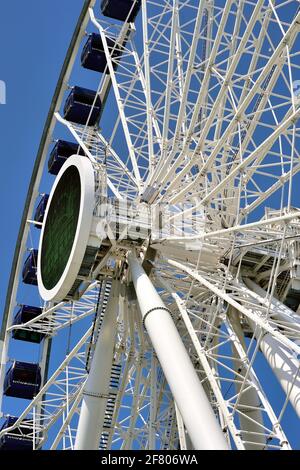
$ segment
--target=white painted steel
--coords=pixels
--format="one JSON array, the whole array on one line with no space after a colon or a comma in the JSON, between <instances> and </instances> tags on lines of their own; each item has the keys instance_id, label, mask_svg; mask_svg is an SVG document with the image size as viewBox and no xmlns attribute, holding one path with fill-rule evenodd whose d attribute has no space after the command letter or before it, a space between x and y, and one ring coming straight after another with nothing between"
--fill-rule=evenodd
<instances>
[{"instance_id":1,"label":"white painted steel","mask_svg":"<svg viewBox=\"0 0 300 470\"><path fill-rule=\"evenodd\" d=\"M270 334L265 334L260 341L260 348L285 393L299 418L300 416L300 379L299 374L300 366L299 359L289 349L278 343ZM254 332L257 339L261 333L260 329L255 326L251 321L250 324Z\"/></svg>"},{"instance_id":2,"label":"white painted steel","mask_svg":"<svg viewBox=\"0 0 300 470\"><path fill-rule=\"evenodd\" d=\"M228 449L225 439L201 384L172 319L164 304L134 254L129 254L128 259L140 309L146 329L148 333L171 390L195 449L221 449Z\"/></svg>"},{"instance_id":3,"label":"white painted steel","mask_svg":"<svg viewBox=\"0 0 300 470\"><path fill-rule=\"evenodd\" d=\"M245 406L243 412L239 417L241 429L244 431L244 439L247 440L250 435L256 434L258 437L257 442L261 444L261 446L249 444L245 446L245 450L263 450L266 443L265 435L260 435L261 427L263 424L263 413L259 410L260 404L260 398L257 392L254 388L249 388L242 396L240 402L241 407ZM229 309L228 318L245 352L247 350L244 338L244 334L240 323L237 311ZM239 369L239 365L238 361L234 361L234 363L237 373L241 373L245 376L244 372L237 370ZM234 344L232 347L234 356L238 359L239 355L238 352ZM236 388L238 394L241 392L242 388L241 384L237 383Z\"/></svg>"},{"instance_id":4,"label":"white painted steel","mask_svg":"<svg viewBox=\"0 0 300 470\"><path fill-rule=\"evenodd\" d=\"M295 0L278 1L216 0L142 0L140 12L135 23L121 23L99 15L99 1L87 1L50 112L24 213L26 221L20 233L1 338L1 359L0 396L10 350L9 341L11 332L23 330L43 333L53 338L67 327L70 343L74 342L72 330L79 331L82 322L89 322L98 308L105 322L115 321L104 295L98 297L99 285L116 277L121 292L118 323L109 330L117 332L102 357L91 327L75 347L68 345L66 357L39 393L21 415L14 428L25 422L33 428L34 448L97 448L99 441L101 449L119 448L172 449L191 447L186 431L188 426L195 448L290 449L296 440L283 419L289 400L299 418L299 397L298 358L300 353L299 316L285 305L291 303L296 310L300 297L300 222L295 182L299 171L299 98L297 85L299 64L299 3ZM47 153L56 121L84 151L88 161L93 163L103 196L113 196L119 201L139 203L144 196L148 204L162 203L164 216L170 211L168 227L135 245L149 276L143 277L143 289L137 301L129 285L131 271L127 264L127 253L133 249L132 239L123 244L111 237L111 247L83 279L79 298L53 305L46 301L41 315L23 325L12 325L12 315L17 301L23 304L22 289L17 290L26 243L32 248L33 211L40 189ZM101 126L90 127L67 121L60 113L64 92L76 83L77 53L85 32L100 32L109 73L93 74L95 89L103 104ZM86 375L85 366L94 355L90 377L90 387L97 390L99 370L105 370L107 384L112 346L122 373L114 371L115 391L113 404L107 408L106 399L86 396L79 410ZM274 412L271 394L256 374L257 360L263 352L286 394L286 401ZM58 291L44 298L59 300L67 293L86 244L84 236L78 242L69 271L62 279ZM196 421L204 423L200 410L208 415L209 432L200 436ZM194 384L183 397L184 383L177 379L186 372ZM145 334L138 303L143 313L152 306L161 309L150 312L144 322L150 333ZM172 353L179 350L185 365L174 375L169 371L181 366ZM123 52L119 57L113 57L109 40L115 41ZM79 228L87 236L88 220L83 215ZM165 338L158 325L165 322L171 336ZM88 415L88 407L98 409L100 418ZM51 426L59 430L52 442ZM176 328L169 314L163 307L168 309L176 321ZM152 345L163 357L156 358ZM45 367L45 349L42 360Z\"/></svg>"},{"instance_id":5,"label":"white painted steel","mask_svg":"<svg viewBox=\"0 0 300 470\"><path fill-rule=\"evenodd\" d=\"M107 402L109 396L110 382L114 351L117 321L119 293L117 283L113 282L110 298L108 302L94 352L88 377L83 389L83 396L75 444L75 450L97 450L99 447L100 435L101 435Z\"/></svg>"},{"instance_id":6,"label":"white painted steel","mask_svg":"<svg viewBox=\"0 0 300 470\"><path fill-rule=\"evenodd\" d=\"M271 307L271 313L278 319L282 320L283 324L288 324L294 329L299 332L300 330L300 316L277 299L274 297L270 298L267 292L252 280L250 278L246 278L242 280L246 285L246 286L257 294L258 294L257 299L260 303Z\"/></svg>"}]
</instances>

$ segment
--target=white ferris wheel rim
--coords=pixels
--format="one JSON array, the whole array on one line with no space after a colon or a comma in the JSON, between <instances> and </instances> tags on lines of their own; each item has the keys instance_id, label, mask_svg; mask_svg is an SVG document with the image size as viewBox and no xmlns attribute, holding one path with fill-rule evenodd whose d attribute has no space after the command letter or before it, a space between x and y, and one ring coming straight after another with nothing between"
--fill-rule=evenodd
<instances>
[{"instance_id":1,"label":"white ferris wheel rim","mask_svg":"<svg viewBox=\"0 0 300 470\"><path fill-rule=\"evenodd\" d=\"M172 251L172 245L170 248L171 251L167 251L163 252L163 249L157 246L158 250L161 250L161 253L166 255L162 257L162 263L157 262L156 268L157 274L155 281L156 285L163 289L163 295L166 300L168 298L167 294L172 295L180 314L185 321L185 325L190 336L191 336L192 340L193 347L195 347L197 351L198 357L202 359L202 364L207 374L211 372L212 369L210 369L211 365L208 364L207 357L209 358L210 361L214 361L213 353L210 357L211 352L208 352L208 356L205 358L202 354L199 339L194 338L194 328L193 324L191 320L193 320L195 324L196 314L194 310L191 305L191 300L192 288L186 287L189 282L191 286L195 286L199 282L196 292L198 288L198 294L200 297L204 295L199 286L206 286L208 292L213 293L216 299L219 299L220 303L228 301L229 305L231 305L232 309L239 313L239 315L243 315L249 322L250 326L254 324L254 328L256 332L257 344L258 346L261 341L261 337L265 334L266 343L261 343L263 348L267 348L268 344L267 340L274 340L274 345L278 344L282 347L285 347L294 354L299 354L299 349L298 345L294 341L294 332L284 332L284 327L282 330L282 320L285 326L291 316L287 310L282 310L282 306L280 306L282 316L280 322L276 317L276 315L271 312L271 316L270 321L266 323L260 318L264 316L266 310L270 311L274 308L270 306L271 300L270 302L266 301L268 306L264 309L261 304L261 292L256 294L258 295L255 297L249 297L249 293L243 284L234 285L234 282L230 278L230 284L229 288L233 290L228 294L223 292L222 289L225 289L226 283L228 280L228 276L226 273L226 268L222 267L219 271L220 277L220 282L218 283L215 277L209 275L199 268L199 264L196 259L187 257L187 261L185 264L180 258L176 260L172 259L172 252L176 258L177 254L176 251ZM267 197L271 195L277 190L284 186L284 184L291 182L293 175L299 171L298 165L293 160L293 155L291 155L291 161L287 171L282 173L281 177L276 177L274 185L269 185L266 189L264 194L261 190L259 183L255 179L255 175L265 171L263 164L263 156L261 161L260 159L260 155L265 155L264 152L269 150L278 137L280 140L282 135L290 141L288 142L292 142L295 137L296 120L299 115L299 109L295 105L294 99L291 99L292 102L289 110L286 114L286 119L279 123L279 121L277 126L273 125L274 131L268 135L266 141L256 146L256 148L249 152L245 147L246 158L244 159L248 162L242 161L240 162L237 167L233 169L232 173L226 174L226 170L223 174L223 179L216 175L216 182L214 187L213 184L209 190L209 188L203 193L201 187L197 189L197 183L195 183L196 179L197 178L193 179L194 174L188 173L190 167L190 163L187 164L185 169L182 168L182 164L178 166L179 170L176 174L176 162L174 162L170 156L166 161L161 161L156 168L150 173L145 172L147 181L151 187L151 189L156 189L157 187L164 188L163 196L158 196L159 200L167 199L170 203L175 205L181 202L185 199L185 192L188 198L195 196L201 196L203 201L207 204L211 202L211 201L215 201L214 204L220 199L220 194L224 196L224 200L230 201L230 197L232 200L232 195L222 191L226 191L226 184L235 181L234 177L239 178L240 185L243 180L241 175L245 168L247 169L249 177L248 181L252 180L254 181L253 185L257 184L257 187L249 191L249 195L250 201L252 196L252 202L250 202L243 207L242 207L239 215L241 218L235 219L232 226L229 226L228 231L222 226L218 225L219 221L216 217L215 223L216 221L215 239L219 236L226 238L226 234L228 234L230 239L232 233L232 238L235 242L235 237L234 233L236 232L247 235L247 231L251 231L251 224L245 224L245 226L239 225L239 221L246 217L257 207L262 204L267 200ZM119 174L117 171L115 174L111 171L108 182L110 189L116 197L122 196L122 190L120 190L120 185L117 184L118 178L121 180L120 176L122 173L132 182L132 186L128 185L128 195L131 190L133 186L135 189L135 193L136 195L139 191L139 195L143 194L143 185L141 175L141 171L144 171L142 160L142 158L136 157L135 152L138 156L138 137L134 145L131 145L132 131L129 131L130 120L126 121L126 116L123 109L124 105L120 106L120 118L122 125L125 130L126 142L129 149L129 161L131 162L129 166L130 169L125 170L120 161L117 160L117 153L114 157L116 162L118 161L119 167ZM142 1L142 20L143 26L144 44L146 55L145 53L144 61L143 65L145 74L144 81L142 75L137 75L141 81L145 86L146 104L145 108L148 112L151 108L151 113L147 113L147 121L145 120L146 127L149 137L149 154L153 156L153 148L154 144L156 138L156 142L159 142L159 136L155 134L158 128L157 121L155 119L155 115L151 102L150 75L152 72L149 67L149 62L147 62L148 45L148 41L145 41L145 37L147 39L147 18L147 9L146 2ZM298 16L293 20L292 25L288 25L289 27L288 29L285 24L284 27L286 28L281 31L283 37L280 39L278 47L275 50L275 47L272 55L268 57L269 61L265 63L267 64L261 68L261 73L265 80L272 79L272 74L270 77L270 73L272 69L272 64L277 64L277 62L280 57L280 53L284 48L286 44L286 40L294 37L296 33L295 32L295 28L299 19L299 11ZM243 387L245 387L246 379L248 372L250 377L248 384L248 386L253 388L257 387L256 390L258 390L258 395L261 401L261 408L271 421L272 425L275 426L277 421L269 402L263 391L256 382L257 378L253 374L253 370L250 362L248 362L247 368L247 372L245 376L240 376L240 379L243 384L237 393L242 397L245 392L243 392ZM122 87L118 84L116 76L117 76L117 72L114 71L112 60L110 58L110 53L104 36L106 32L106 27L108 31L109 29L106 24L101 25L95 17L91 9L89 13L91 19L95 26L99 27L99 31L103 39L104 46L108 61L108 65L109 69L112 79L113 85L113 89L116 97L121 103L121 95ZM70 270L70 276L67 272L67 267L57 288L55 288L55 291L48 292L42 286L42 296L47 300L55 300L56 296L60 298L62 294L66 295L71 285L71 281L74 280L74 275L76 278L76 273L78 270L78 262L73 269ZM220 412L223 417L228 428L233 436L235 429L233 425L230 421L230 416L226 407L228 404L233 407L236 413L238 406L237 404L231 405L228 400L224 400L224 397L220 396L220 392L217 385L217 380L213 379L209 379L211 380L210 384L216 397L219 402ZM244 448L248 445L253 445L257 447L261 446L261 447L265 448L268 444L262 444L259 438L259 433L258 428L262 429L266 436L270 436L274 437L270 430L263 429L264 427L262 423L257 418L258 426L253 433L250 428L250 433L252 432L254 436L253 439L257 438L257 442L253 444L253 443L249 437L250 443L247 444L247 438L244 438L246 444L240 436L235 436L235 445L239 448ZM84 227L82 230L81 237L79 240L79 226L78 224L77 236L78 242L74 243L72 253L69 260L68 266L72 264L73 254L77 260L82 259L81 255L83 256L82 250L82 246L85 246L83 242L81 245L82 240L86 241L88 236L87 230ZM282 213L282 210L277 218L275 222L279 224L276 226L276 230L272 228L271 221L270 224L271 242L273 238L277 244L278 242L278 233L277 236L277 240L274 234L273 236L272 230L275 232L284 233L283 238L284 240L286 232L282 232L281 227L285 225L287 217L291 217L290 212L292 208L291 205L291 201L289 201L288 215ZM231 335L235 336L234 340L237 345L237 354L240 355L240 359L242 362L242 353L243 351L242 342L239 343L238 336L235 332L240 330L231 329L234 323L232 314L228 318L228 319L223 322L228 331L228 337ZM68 124L67 126L77 141L86 145L87 155L91 160L94 158L94 154L92 152L93 149L89 148L88 145L84 139L84 134L86 129L82 132L74 126ZM213 164L214 159L217 155L218 150L221 150L223 136L220 136L215 147L212 146L212 149L207 159L203 166L203 175L210 168L209 164ZM246 108L246 99L240 104L237 98L236 100L237 102L235 111L231 117L231 120L225 133L228 137L230 132L228 128L233 125L235 118L239 117L240 113L244 112ZM277 445L282 447L289 448L289 444L286 444L287 440L280 426L277 435L275 432L276 438L281 443ZM164 128L162 134L160 143L164 142L161 149L161 155L164 155L165 158L167 154L165 144L166 146L168 141L166 132L168 129ZM170 100L169 101L169 106L164 117L166 123L170 123L171 119L170 104L172 100L171 91L168 97L168 90L166 96L166 101ZM251 88L247 98L250 103L251 93L255 96L255 90L259 90L259 82L264 92L263 85L261 85L265 83L262 78L260 81L255 82L253 88ZM190 303L185 306L182 305L179 297L176 297L176 294L172 291L178 288L178 292ZM174 8L172 11L172 15L173 24L175 24L176 18L176 7L181 3L176 0L174 0ZM176 276L183 276L183 272L186 274L186 278L182 281L182 291L180 291L180 286L178 282L176 284ZM226 18L226 14L229 14L230 6L230 2L226 2L226 9L223 13L222 19ZM111 157L113 148L110 140L105 142L110 153L109 159ZM199 16L196 21L201 24L202 17L200 13L203 15L203 11L200 11L200 5L197 11ZM260 14L260 8L264 2L257 2L256 9L258 17ZM242 131L240 127L238 132L240 137L240 142L239 147L241 151L243 148L243 142L241 142ZM208 130L209 128L209 121L210 117L208 117L204 124L204 128ZM192 157L190 160L191 163L197 153L194 147L192 153ZM270 107L274 111L272 105L266 100L264 104L265 107ZM258 302L258 303L253 309L249 309L247 305L251 304L252 301L252 305ZM91 198L90 196L87 213L91 212L90 211L91 205ZM257 240L254 235L253 241L252 238L248 244L254 244ZM177 44L176 41L178 41L178 37L176 38L170 39L170 43L174 40L173 45ZM259 123L259 114L256 110L254 113L255 119L257 118ZM126 103L130 94L127 89L127 97L125 98L123 97L124 102ZM179 112L179 121L183 122L183 114ZM274 8L270 8L270 14L273 14L276 20L276 16L274 12ZM214 43L216 44L223 39L224 39L221 32L220 38ZM180 416L177 412L177 423L179 427ZM232 102L235 103L234 90L232 92ZM88 6L93 7L95 2L85 2L89 4ZM291 136L290 126L294 126L293 135ZM273 274L279 271L276 265L273 270ZM268 287L269 291L273 292L274 282L273 285ZM192 44L191 51L191 55L192 57L195 39ZM217 68L213 71L217 75L221 72ZM239 416L243 418L243 412L238 409ZM169 66L174 58L171 58L171 53L169 56ZM209 59L210 67L214 67L213 62L213 58L211 58L212 64ZM282 163L282 168L285 169L287 165L285 160L283 165ZM251 36L251 22L249 22L249 33ZM233 61L238 60L238 54L233 57ZM71 157L70 161L68 161L68 164L71 165L72 161L75 157ZM89 159L81 159L78 157L77 161L86 161ZM170 79L171 73L169 68L167 76ZM181 436L181 443L185 443L185 439ZM218 106L213 104L210 109L214 109ZM225 76L224 83L226 82L227 72L224 72ZM215 327L211 324L211 330L214 332ZM195 111L192 119L196 119L196 111ZM125 440L125 445L129 445L129 440ZM82 212L81 210L81 216L84 217L85 210ZM53 196L54 188L53 188L51 193L50 198ZM159 20L162 21L163 16L162 12ZM111 165L110 171L113 166L110 161L107 165ZM252 121L248 126L255 126ZM170 81L167 78L166 83L170 85ZM239 296L239 302L235 301L237 296ZM265 220L262 224L262 226L267 225ZM167 244L169 240L164 240L163 243ZM87 22L88 14L83 23ZM153 444L153 438L155 442L155 439L152 434L152 446ZM104 142L104 138L105 137L101 136L102 142ZM171 166L168 169L166 162ZM230 172L231 170L230 163L228 166ZM194 234L194 238L198 239L197 238L197 234ZM218 12L218 17L220 20L220 12ZM200 151L201 158L203 158L203 154ZM81 209L85 207L82 202ZM263 238L259 243L265 242ZM163 270L165 269L165 272L162 279ZM264 22L266 17L261 17ZM180 81L180 78L178 78L177 86ZM171 85L166 89L171 90ZM242 177L246 180L245 173ZM178 241L182 241L178 235ZM223 359L221 357L217 360L221 361ZM241 194L239 194L238 198L241 199ZM211 236L212 240L214 238L213 233ZM283 409L284 411L286 407L286 402ZM41 284L41 280L39 277L39 284ZM95 136L91 133L92 139ZM254 166L251 169L252 161ZM252 22L254 26L253 22L256 18L253 18ZM64 121L60 117L58 120ZM177 133L181 129L176 129ZM185 162L184 157L181 162ZM231 254L233 254L233 244ZM222 86L223 86L221 81L221 89L223 89ZM181 100L183 103L188 101ZM91 182L90 175L88 180ZM243 50L241 49L240 53L242 54ZM130 50L130 47L128 45L128 50ZM236 245L238 249L240 245ZM294 325L290 328L294 329ZM282 360L282 356L278 359ZM258 226L260 221L257 221ZM189 73L185 71L186 75ZM297 391L296 387L293 389ZM268 178L269 174L265 177ZM246 29L244 30L248 31L246 26ZM290 60L292 58L288 56ZM251 77L249 74L249 80ZM210 141L208 145L211 145ZM209 179L207 183L210 183ZM125 183L124 186L125 187L127 183ZM124 192L126 196L126 191L124 191ZM220 214L222 211L220 208ZM268 232L264 232L263 235ZM152 423L153 421L153 415L152 417ZM57 441L55 445L58 445ZM231 70L229 66L229 71ZM282 73L280 71L279 75ZM187 108L189 106L187 103ZM262 111L265 109L263 107ZM252 129L253 133L255 131ZM137 136L135 134L134 138ZM255 358L253 355L253 360ZM289 360L291 358L286 358ZM243 2L240 3L243 5ZM169 112L169 115L166 113ZM182 250L182 247L179 248ZM294 357L291 359L294 360ZM234 384L237 386L237 383ZM215 48L217 47L215 44ZM248 168L247 164L249 164ZM259 235L261 235L261 231ZM270 335L269 337L266 335ZM224 336L223 339L225 341ZM222 21L221 26L222 28ZM47 211L46 216L47 218Z\"/></svg>"}]
</instances>

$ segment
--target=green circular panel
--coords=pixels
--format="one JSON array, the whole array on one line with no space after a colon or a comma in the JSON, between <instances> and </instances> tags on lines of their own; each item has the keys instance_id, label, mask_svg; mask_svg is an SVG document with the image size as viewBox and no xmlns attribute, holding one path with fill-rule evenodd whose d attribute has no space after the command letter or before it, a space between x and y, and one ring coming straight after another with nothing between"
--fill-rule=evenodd
<instances>
[{"instance_id":1,"label":"green circular panel","mask_svg":"<svg viewBox=\"0 0 300 470\"><path fill-rule=\"evenodd\" d=\"M81 190L81 185L79 171L75 166L70 166L62 176L56 188L50 203L44 230L41 252L41 276L44 287L49 290L55 287L63 274L71 252L76 232L80 208Z\"/></svg>"}]
</instances>

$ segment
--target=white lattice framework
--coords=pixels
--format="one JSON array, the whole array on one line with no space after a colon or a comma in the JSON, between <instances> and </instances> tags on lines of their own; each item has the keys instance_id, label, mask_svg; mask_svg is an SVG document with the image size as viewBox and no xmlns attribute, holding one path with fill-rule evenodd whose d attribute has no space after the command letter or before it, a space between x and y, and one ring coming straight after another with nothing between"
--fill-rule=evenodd
<instances>
[{"instance_id":1,"label":"white lattice framework","mask_svg":"<svg viewBox=\"0 0 300 470\"><path fill-rule=\"evenodd\" d=\"M38 318L20 326L12 326L13 310L23 291L18 288L22 263L48 147L54 129L64 128L98 168L103 194L119 200L144 201L153 208L164 207L167 222L159 233L152 231L149 237L137 250L137 256L172 317L230 449L292 449L295 445L295 437L284 420L287 407L291 407L295 420L300 416L299 393L300 316L295 303L300 300L298 184L299 180L299 130L300 96L297 92L300 70L299 2L295 0L142 0L140 13L134 23L119 23L100 16L98 2L85 2L86 9L77 32L64 78L47 133L26 216L27 221L19 248L8 308L8 316L2 354L2 385L12 329L21 329L47 334L43 355L45 363L47 343L75 327L74 342L58 366L54 346L50 360L56 365L38 394L24 410L12 428L0 431L0 437L26 426L32 428L33 448L74 449L84 387L104 317L110 313L110 292L104 288L114 279L119 281L117 326L105 416L101 424L100 449L186 449L192 447L181 414L175 402L146 330L127 261L128 250L114 242L98 267L84 279L80 299L45 305ZM94 87L105 104L99 125L91 128L64 120L61 105L68 84L73 85L76 78L75 60L86 28L101 35L109 73L94 76ZM271 367L285 394L279 405L259 373L262 360ZM108 39L114 40L120 53L116 57Z\"/></svg>"}]
</instances>

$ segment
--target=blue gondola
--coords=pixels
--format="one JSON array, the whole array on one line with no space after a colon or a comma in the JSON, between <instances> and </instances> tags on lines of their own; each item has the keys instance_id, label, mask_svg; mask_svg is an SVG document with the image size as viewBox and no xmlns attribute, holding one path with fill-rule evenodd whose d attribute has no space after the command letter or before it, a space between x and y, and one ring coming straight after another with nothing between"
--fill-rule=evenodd
<instances>
[{"instance_id":1,"label":"blue gondola","mask_svg":"<svg viewBox=\"0 0 300 470\"><path fill-rule=\"evenodd\" d=\"M107 66L107 62L102 41L100 34L92 33L89 37L83 49L81 56L81 64L84 68L98 72L104 73L104 71L109 74L109 70ZM120 48L117 47L115 41L107 37L107 43L109 49L113 50L112 57L114 58L119 57L121 53ZM117 63L114 63L114 67L116 67Z\"/></svg>"},{"instance_id":2,"label":"blue gondola","mask_svg":"<svg viewBox=\"0 0 300 470\"><path fill-rule=\"evenodd\" d=\"M41 223L43 222L44 216L46 209L47 204L49 197L49 195L47 194L43 194L39 203L36 209L34 217L34 221ZM41 225L37 224L35 224L35 227L40 229L41 227Z\"/></svg>"},{"instance_id":3,"label":"blue gondola","mask_svg":"<svg viewBox=\"0 0 300 470\"><path fill-rule=\"evenodd\" d=\"M4 435L0 439L0 450L33 450L33 440L31 436L33 431L32 428L28 426L28 427L23 424L14 429L10 432ZM1 431L14 425L18 418L16 417L8 416L0 429Z\"/></svg>"},{"instance_id":4,"label":"blue gondola","mask_svg":"<svg viewBox=\"0 0 300 470\"><path fill-rule=\"evenodd\" d=\"M69 157L75 154L85 155L83 149L76 143L63 140L58 140L52 150L48 162L48 170L50 174L57 175L65 162Z\"/></svg>"},{"instance_id":5,"label":"blue gondola","mask_svg":"<svg viewBox=\"0 0 300 470\"><path fill-rule=\"evenodd\" d=\"M126 21L127 18L131 10L131 13L128 19L129 22L133 22L135 19L140 9L141 5L141 0L102 0L101 5L101 11L103 15L108 17L122 21Z\"/></svg>"},{"instance_id":6,"label":"blue gondola","mask_svg":"<svg viewBox=\"0 0 300 470\"><path fill-rule=\"evenodd\" d=\"M80 124L85 125L94 126L97 122L99 118L101 110L101 101L99 96L96 97L96 92L82 87L75 86L72 90L67 99L64 108L64 118L69 121Z\"/></svg>"},{"instance_id":7,"label":"blue gondola","mask_svg":"<svg viewBox=\"0 0 300 470\"><path fill-rule=\"evenodd\" d=\"M26 305L21 305L19 309L15 315L13 321L13 325L20 325L25 323L35 318L41 314L43 310L39 307L30 306ZM21 340L34 343L40 343L45 336L44 334L39 332L20 329L17 329L12 331L12 337L17 340Z\"/></svg>"},{"instance_id":8,"label":"blue gondola","mask_svg":"<svg viewBox=\"0 0 300 470\"><path fill-rule=\"evenodd\" d=\"M22 272L22 278L24 283L27 284L33 285L37 285L37 264L38 250L34 249L33 249L25 261Z\"/></svg>"},{"instance_id":9,"label":"blue gondola","mask_svg":"<svg viewBox=\"0 0 300 470\"><path fill-rule=\"evenodd\" d=\"M5 376L4 385L3 389L6 396L10 396L27 399L31 399L39 392L41 384L41 375L40 368L39 364L34 364L23 362L18 361L14 361Z\"/></svg>"}]
</instances>

